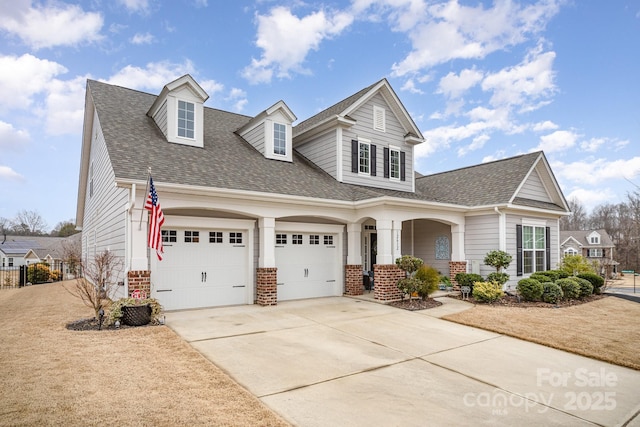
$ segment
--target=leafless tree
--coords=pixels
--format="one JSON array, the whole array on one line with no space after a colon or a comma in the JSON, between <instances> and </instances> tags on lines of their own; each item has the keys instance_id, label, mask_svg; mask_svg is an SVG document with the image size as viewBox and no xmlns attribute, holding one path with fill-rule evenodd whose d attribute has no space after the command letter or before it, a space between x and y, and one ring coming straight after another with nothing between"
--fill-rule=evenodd
<instances>
[{"instance_id":1,"label":"leafless tree","mask_svg":"<svg viewBox=\"0 0 640 427\"><path fill-rule=\"evenodd\" d=\"M560 223L560 230L582 230L586 229L588 220L586 211L584 207L577 198L574 197L568 200L568 204L572 214L561 218Z\"/></svg>"},{"instance_id":2,"label":"leafless tree","mask_svg":"<svg viewBox=\"0 0 640 427\"><path fill-rule=\"evenodd\" d=\"M11 225L12 232L19 235L41 235L46 232L47 224L39 213L34 211L21 210L16 216Z\"/></svg>"},{"instance_id":3,"label":"leafless tree","mask_svg":"<svg viewBox=\"0 0 640 427\"><path fill-rule=\"evenodd\" d=\"M82 273L82 277L77 278L73 287L69 288L64 288L73 295L79 298L88 306L94 309L96 318L98 318L100 309L105 308L108 303L117 291L117 282L119 275L122 271L123 265L122 259L110 251L105 250L94 257L91 261L83 260L80 264L80 268Z\"/></svg>"}]
</instances>

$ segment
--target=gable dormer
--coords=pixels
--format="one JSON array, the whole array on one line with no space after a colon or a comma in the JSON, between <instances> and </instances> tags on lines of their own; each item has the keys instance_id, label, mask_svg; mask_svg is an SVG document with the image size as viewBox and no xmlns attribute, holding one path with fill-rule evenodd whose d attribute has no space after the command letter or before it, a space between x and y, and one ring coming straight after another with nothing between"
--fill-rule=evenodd
<instances>
[{"instance_id":1,"label":"gable dormer","mask_svg":"<svg viewBox=\"0 0 640 427\"><path fill-rule=\"evenodd\" d=\"M601 243L601 236L598 232L594 231L587 236L587 240L589 245L600 245Z\"/></svg>"},{"instance_id":2,"label":"gable dormer","mask_svg":"<svg viewBox=\"0 0 640 427\"><path fill-rule=\"evenodd\" d=\"M292 124L297 118L283 101L279 101L260 113L239 129L236 132L267 158L277 160L292 162L293 158L292 153L293 148L292 143Z\"/></svg>"},{"instance_id":3,"label":"gable dormer","mask_svg":"<svg viewBox=\"0 0 640 427\"><path fill-rule=\"evenodd\" d=\"M185 75L164 86L164 87L149 110L147 115L152 118L163 133L169 142L202 148L204 144L203 131L204 109L203 104L208 99L208 95L190 75Z\"/></svg>"}]
</instances>

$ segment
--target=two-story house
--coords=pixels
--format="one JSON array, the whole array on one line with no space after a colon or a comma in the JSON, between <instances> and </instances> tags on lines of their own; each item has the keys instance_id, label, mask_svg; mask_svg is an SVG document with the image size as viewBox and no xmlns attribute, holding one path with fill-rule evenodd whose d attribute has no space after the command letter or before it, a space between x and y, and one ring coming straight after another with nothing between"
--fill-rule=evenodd
<instances>
[{"instance_id":1,"label":"two-story house","mask_svg":"<svg viewBox=\"0 0 640 427\"><path fill-rule=\"evenodd\" d=\"M284 300L363 293L363 273L372 271L375 278L374 297L385 302L400 298L395 282L402 274L393 261L405 253L417 256L452 278L459 272L472 271L486 275L493 270L481 263L488 250L501 249L513 254L515 261L508 271L512 283L533 272L556 267L560 257L558 218L568 213L567 204L542 151L429 176L418 175L414 168L414 148L425 139L386 79L378 81L317 114L294 125L298 118L282 100L252 117L205 107L206 93L191 76L187 75L167 84L158 96L91 80L87 84L76 224L83 231L83 255L86 259L105 249L115 251L125 262L123 294L139 288L148 291L168 309L175 309L238 304L273 304ZM143 210L150 167L165 219L162 234L165 254L161 262L147 247L148 212Z\"/></svg>"},{"instance_id":2,"label":"two-story house","mask_svg":"<svg viewBox=\"0 0 640 427\"><path fill-rule=\"evenodd\" d=\"M597 230L588 230L560 231L560 238L562 256L567 255L580 255L587 259L595 268L598 273L607 278L612 278L617 276L617 267L619 264L614 258L615 244L604 228Z\"/></svg>"}]
</instances>

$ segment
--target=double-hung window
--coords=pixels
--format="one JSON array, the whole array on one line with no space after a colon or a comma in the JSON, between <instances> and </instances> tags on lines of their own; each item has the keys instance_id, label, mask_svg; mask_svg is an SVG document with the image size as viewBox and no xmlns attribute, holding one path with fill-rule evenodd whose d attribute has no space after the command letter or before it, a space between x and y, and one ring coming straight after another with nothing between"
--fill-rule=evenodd
<instances>
[{"instance_id":1,"label":"double-hung window","mask_svg":"<svg viewBox=\"0 0 640 427\"><path fill-rule=\"evenodd\" d=\"M177 133L179 137L194 139L195 137L195 104L190 102L178 100L178 120Z\"/></svg>"},{"instance_id":2,"label":"double-hung window","mask_svg":"<svg viewBox=\"0 0 640 427\"><path fill-rule=\"evenodd\" d=\"M540 271L544 271L546 268L545 264L546 256L546 236L545 227L523 225L522 230L523 269L524 274L528 274Z\"/></svg>"},{"instance_id":3,"label":"double-hung window","mask_svg":"<svg viewBox=\"0 0 640 427\"><path fill-rule=\"evenodd\" d=\"M365 142L359 142L359 173L368 174L370 173L370 144Z\"/></svg>"},{"instance_id":4,"label":"double-hung window","mask_svg":"<svg viewBox=\"0 0 640 427\"><path fill-rule=\"evenodd\" d=\"M394 148L390 148L389 153L389 157L390 179L400 179L400 151Z\"/></svg>"},{"instance_id":5,"label":"double-hung window","mask_svg":"<svg viewBox=\"0 0 640 427\"><path fill-rule=\"evenodd\" d=\"M286 156L286 125L278 123L273 123L273 153L277 155Z\"/></svg>"}]
</instances>

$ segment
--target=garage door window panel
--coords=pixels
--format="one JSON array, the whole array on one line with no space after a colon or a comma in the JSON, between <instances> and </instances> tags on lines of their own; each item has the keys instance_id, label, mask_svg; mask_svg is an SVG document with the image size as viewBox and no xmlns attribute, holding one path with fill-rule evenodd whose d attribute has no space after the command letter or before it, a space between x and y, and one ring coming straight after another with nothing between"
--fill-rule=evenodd
<instances>
[{"instance_id":1,"label":"garage door window panel","mask_svg":"<svg viewBox=\"0 0 640 427\"><path fill-rule=\"evenodd\" d=\"M162 242L165 243L176 243L177 241L177 231L175 230L163 230L161 231L162 235Z\"/></svg>"},{"instance_id":2,"label":"garage door window panel","mask_svg":"<svg viewBox=\"0 0 640 427\"><path fill-rule=\"evenodd\" d=\"M276 245L286 245L287 243L287 235L285 234L276 234Z\"/></svg>"},{"instance_id":3,"label":"garage door window panel","mask_svg":"<svg viewBox=\"0 0 640 427\"><path fill-rule=\"evenodd\" d=\"M199 243L199 231L185 231L184 240L185 243Z\"/></svg>"},{"instance_id":4,"label":"garage door window panel","mask_svg":"<svg viewBox=\"0 0 640 427\"><path fill-rule=\"evenodd\" d=\"M242 244L243 242L243 237L241 232L230 232L229 235L229 243L234 244Z\"/></svg>"},{"instance_id":5,"label":"garage door window panel","mask_svg":"<svg viewBox=\"0 0 640 427\"><path fill-rule=\"evenodd\" d=\"M212 231L214 232L209 232L209 243L223 243L223 234L222 232Z\"/></svg>"}]
</instances>

